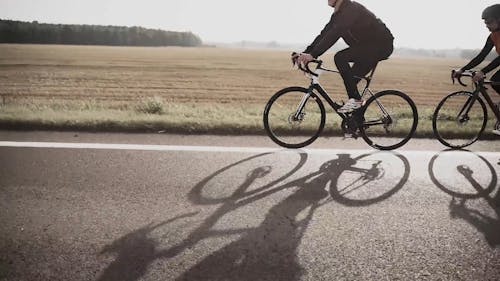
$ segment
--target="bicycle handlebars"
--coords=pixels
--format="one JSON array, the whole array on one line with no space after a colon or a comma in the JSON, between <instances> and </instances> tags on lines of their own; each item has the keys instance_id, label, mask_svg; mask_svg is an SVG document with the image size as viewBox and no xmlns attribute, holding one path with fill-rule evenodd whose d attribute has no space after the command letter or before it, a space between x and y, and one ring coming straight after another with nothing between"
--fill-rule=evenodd
<instances>
[{"instance_id":1,"label":"bicycle handlebars","mask_svg":"<svg viewBox=\"0 0 500 281\"><path fill-rule=\"evenodd\" d=\"M292 55L292 63L293 65L297 65L300 70L313 76L314 76L318 77L319 75L311 70L309 67L310 62L311 63L315 63L318 65L317 68L320 68L323 62L324 61L320 60L314 59L305 64L305 67L301 66L303 65L297 62L297 60L299 54L295 52L293 52Z\"/></svg>"},{"instance_id":2,"label":"bicycle handlebars","mask_svg":"<svg viewBox=\"0 0 500 281\"><path fill-rule=\"evenodd\" d=\"M451 74L451 78L454 85L455 83L455 79L457 80L459 84L465 87L468 84L466 84L461 81L461 77L463 76L472 77L475 75L475 71L471 71L467 70L463 72L460 76L456 77L455 76L456 72L457 72L456 70L452 70Z\"/></svg>"},{"instance_id":3,"label":"bicycle handlebars","mask_svg":"<svg viewBox=\"0 0 500 281\"><path fill-rule=\"evenodd\" d=\"M300 64L299 63L299 68L303 71L308 73L314 76L318 77L319 75L311 70L310 71L309 64L311 63L315 63L317 64L317 68L320 68L323 62L324 61L320 60L315 59L311 61L310 61L305 65L305 69L300 66Z\"/></svg>"},{"instance_id":4,"label":"bicycle handlebars","mask_svg":"<svg viewBox=\"0 0 500 281\"><path fill-rule=\"evenodd\" d=\"M463 86L467 86L467 84L466 84L461 81L461 77L463 77L464 76L473 78L477 72L478 71L469 70L465 70L459 77L455 77L457 71L456 70L452 70L451 74L451 78L454 85L455 81L455 79L457 80L459 84ZM485 85L500 85L500 82L487 80L484 77L483 79L477 82L473 82L476 84L479 85L487 84Z\"/></svg>"}]
</instances>

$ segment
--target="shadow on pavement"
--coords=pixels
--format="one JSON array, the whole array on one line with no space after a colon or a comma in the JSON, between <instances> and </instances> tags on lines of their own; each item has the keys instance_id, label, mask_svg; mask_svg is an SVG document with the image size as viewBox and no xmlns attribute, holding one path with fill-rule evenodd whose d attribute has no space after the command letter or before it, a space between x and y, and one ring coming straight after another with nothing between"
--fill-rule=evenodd
<instances>
[{"instance_id":1,"label":"shadow on pavement","mask_svg":"<svg viewBox=\"0 0 500 281\"><path fill-rule=\"evenodd\" d=\"M207 177L194 187L188 195L189 200L196 205L217 205L217 209L178 244L164 250L158 250L160 245L148 235L153 230L167 225L171 220L155 225L150 224L117 240L111 246L103 248L103 252L110 251L117 253L117 258L104 272L99 280L137 280L146 273L147 268L155 259L172 258L183 253L203 240L231 235L239 235L236 240L209 254L181 275L175 280L284 280L288 281L299 280L306 270L299 263L297 251L303 237L316 211L324 205L335 202L350 206L365 206L380 202L390 197L403 187L411 171L406 157L396 153L378 152L362 155L354 158L348 154L340 154L334 159L323 163L317 171L296 179L290 179L307 163L308 155L299 151L296 164L292 164L288 172L276 173L276 164L264 165L262 159L274 155L268 153L249 157L225 167ZM215 225L232 212L285 190L288 195L267 210L263 219L256 227L234 228L216 229ZM386 181L387 174L383 158L391 157L400 172L397 180ZM240 174L239 184L232 185L234 173L243 167L247 171L245 176ZM226 189L219 195L217 191L222 190L223 186L232 186L229 193ZM181 219L196 214L187 214L173 219ZM269 179L272 175L276 179Z\"/></svg>"},{"instance_id":2,"label":"shadow on pavement","mask_svg":"<svg viewBox=\"0 0 500 281\"><path fill-rule=\"evenodd\" d=\"M454 219L463 219L481 232L482 232L488 244L492 247L500 246L500 189L496 190L496 195L491 195L497 187L498 180L496 171L491 163L482 156L466 150L459 150L458 153L466 153L469 157L467 159L475 159L470 166L468 163L446 163L453 166L462 181L463 185L470 185L475 192L466 192L457 187L446 184L437 179L441 176L436 172L435 164L444 153L451 153L453 150L446 150L435 155L431 160L428 167L429 173L434 184L439 188L452 196L449 206L450 213L450 217ZM468 206L467 201L477 200L482 199L486 201L488 205L496 213L494 218L472 207ZM490 178L489 183L479 183L480 176L485 177L487 174Z\"/></svg>"},{"instance_id":3,"label":"shadow on pavement","mask_svg":"<svg viewBox=\"0 0 500 281\"><path fill-rule=\"evenodd\" d=\"M151 223L114 241L112 244L106 246L102 249L100 254L111 253L116 253L117 257L106 269L99 277L99 281L115 280L130 281L137 280L146 273L149 264L161 255L157 250L159 243L150 237L151 232L157 229L177 220L196 215L198 213L193 213L185 214L155 225Z\"/></svg>"}]
</instances>

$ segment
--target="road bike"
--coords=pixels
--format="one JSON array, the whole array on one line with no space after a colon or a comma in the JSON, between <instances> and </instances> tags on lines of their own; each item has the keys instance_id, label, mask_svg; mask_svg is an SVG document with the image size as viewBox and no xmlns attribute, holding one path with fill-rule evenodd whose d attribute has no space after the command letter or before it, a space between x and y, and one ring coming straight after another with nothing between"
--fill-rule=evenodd
<instances>
[{"instance_id":1,"label":"road bike","mask_svg":"<svg viewBox=\"0 0 500 281\"><path fill-rule=\"evenodd\" d=\"M265 129L269 137L278 145L288 148L302 148L314 142L323 131L326 118L325 107L320 97L322 97L341 118L341 128L343 135L355 138L361 136L368 145L381 150L390 150L398 148L408 142L415 132L418 121L418 115L416 105L409 96L399 90L385 90L374 94L369 88L377 65L376 64L367 77L354 77L366 82L362 95L363 106L351 113L342 113L337 111L344 105L335 102L321 85L319 79L323 72L340 73L335 70L324 68L322 60L312 60L304 66L298 65L300 69L310 78L311 82L308 88L295 86L282 89L273 95L267 103L264 110L263 119ZM309 66L312 62L317 66L312 71Z\"/></svg>"},{"instance_id":2,"label":"road bike","mask_svg":"<svg viewBox=\"0 0 500 281\"><path fill-rule=\"evenodd\" d=\"M487 110L484 99L493 112L497 122L500 120L500 113L498 108L488 94L486 85L500 85L500 83L486 80L483 80L473 83L474 90L472 92L468 91L460 91L452 93L443 98L437 106L434 112L432 119L433 131L436 138L445 146L455 149L463 148L470 145L478 140L484 132L488 119ZM452 80L454 84L456 79L461 86L468 86L461 81L461 77L474 77L475 71L464 71L459 78L455 78L455 71L452 71Z\"/></svg>"}]
</instances>

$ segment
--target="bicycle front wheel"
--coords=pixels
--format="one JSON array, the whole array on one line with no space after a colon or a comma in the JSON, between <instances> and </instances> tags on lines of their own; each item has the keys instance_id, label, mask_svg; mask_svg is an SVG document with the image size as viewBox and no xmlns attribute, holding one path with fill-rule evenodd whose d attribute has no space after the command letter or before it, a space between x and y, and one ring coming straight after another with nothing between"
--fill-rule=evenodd
<instances>
[{"instance_id":1,"label":"bicycle front wheel","mask_svg":"<svg viewBox=\"0 0 500 281\"><path fill-rule=\"evenodd\" d=\"M265 108L263 116L264 126L269 137L276 143L281 146L288 148L300 148L309 145L319 136L323 129L325 124L325 108L318 96L313 93L308 93L307 89L300 87L289 87L281 90L272 96Z\"/></svg>"},{"instance_id":2,"label":"bicycle front wheel","mask_svg":"<svg viewBox=\"0 0 500 281\"><path fill-rule=\"evenodd\" d=\"M475 98L471 92L463 91L459 91L446 96L438 105L433 115L432 123L434 135L442 144L451 148L457 149L465 147L477 141L484 130L487 122L487 111L483 100L478 97Z\"/></svg>"},{"instance_id":3,"label":"bicycle front wheel","mask_svg":"<svg viewBox=\"0 0 500 281\"><path fill-rule=\"evenodd\" d=\"M360 128L361 135L366 142L373 147L382 150L390 150L398 148L408 142L413 135L417 127L418 121L418 114L416 106L409 96L399 91L393 90L388 90L377 93L368 99L363 109L363 124Z\"/></svg>"}]
</instances>

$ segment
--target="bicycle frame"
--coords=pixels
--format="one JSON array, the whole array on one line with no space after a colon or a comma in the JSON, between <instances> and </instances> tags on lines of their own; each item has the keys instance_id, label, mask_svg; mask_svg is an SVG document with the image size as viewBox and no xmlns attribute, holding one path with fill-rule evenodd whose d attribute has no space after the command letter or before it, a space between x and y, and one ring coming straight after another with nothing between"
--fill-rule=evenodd
<instances>
[{"instance_id":1,"label":"bicycle frame","mask_svg":"<svg viewBox=\"0 0 500 281\"><path fill-rule=\"evenodd\" d=\"M415 132L418 122L418 114L416 106L409 96L399 90L385 90L378 92L372 92L369 87L376 65L366 77L355 77L357 83L363 80L362 96L363 100L361 107L351 112L342 112L343 103L337 103L320 83L319 76L326 71L339 74L339 71L321 67L322 60L313 60L306 64L298 66L310 80L308 87L302 87L296 86L283 88L274 94L267 103L263 115L264 127L269 137L278 145L288 148L302 148L314 142L325 128L327 111L325 109L329 106L341 117L340 128L345 138L355 138L362 137L367 144L377 149L384 150L390 150L398 148L408 142ZM313 73L308 67L310 62L314 62L316 66ZM296 64L296 60L292 59L292 63ZM398 119L404 121L398 123Z\"/></svg>"},{"instance_id":2,"label":"bicycle frame","mask_svg":"<svg viewBox=\"0 0 500 281\"><path fill-rule=\"evenodd\" d=\"M304 72L310 76L311 82L306 95L302 99L298 107L294 116L295 120L299 120L302 111L309 98L311 97L311 94L317 92L334 110L343 120L350 117L347 115L337 111L343 106L334 101L327 92L321 85L319 81L319 78L324 71L328 72L340 74L339 71L329 69L321 67L323 61L311 61L317 63L317 66L314 72L309 69L308 65L306 65L306 70L299 66ZM354 76L354 78L367 81L362 93L362 97L368 94L372 97L374 94L369 88L374 73L377 65L376 64L368 76L362 77ZM377 104L385 115L389 115L381 103L377 100L376 100ZM366 123L363 125L378 125L384 123L381 121L374 123Z\"/></svg>"},{"instance_id":3,"label":"bicycle frame","mask_svg":"<svg viewBox=\"0 0 500 281\"><path fill-rule=\"evenodd\" d=\"M459 113L458 118L461 122L468 121L468 114L470 110L474 104L476 100L480 98L479 95L481 94L495 115L496 119L500 121L500 112L491 98L488 93L484 85L494 85L499 84L491 81L490 81L484 81L474 82L475 89L472 93L472 95L466 102L462 108ZM462 75L470 77L474 76L474 72L468 72ZM458 81L461 85L466 86L459 78Z\"/></svg>"}]
</instances>

